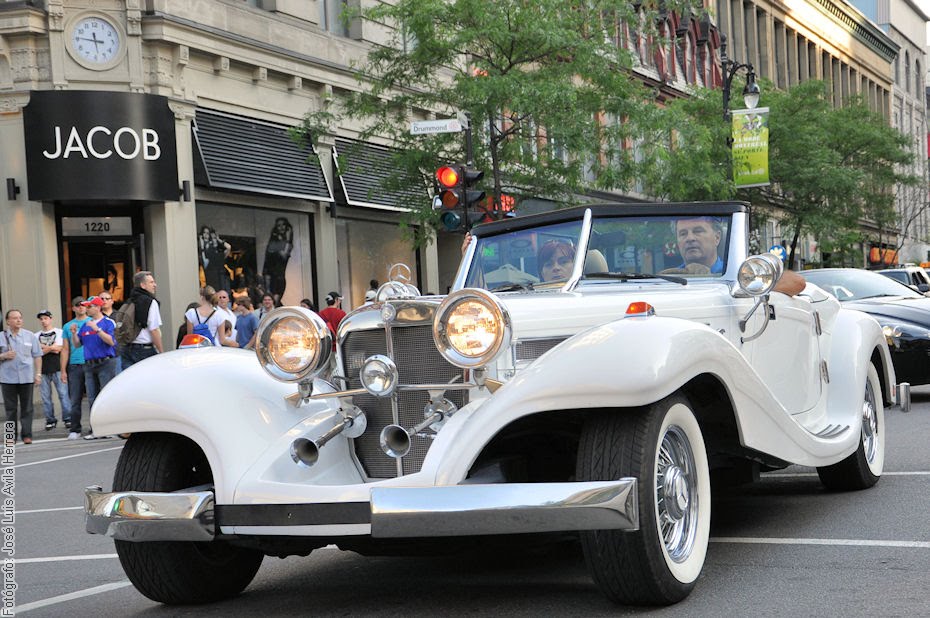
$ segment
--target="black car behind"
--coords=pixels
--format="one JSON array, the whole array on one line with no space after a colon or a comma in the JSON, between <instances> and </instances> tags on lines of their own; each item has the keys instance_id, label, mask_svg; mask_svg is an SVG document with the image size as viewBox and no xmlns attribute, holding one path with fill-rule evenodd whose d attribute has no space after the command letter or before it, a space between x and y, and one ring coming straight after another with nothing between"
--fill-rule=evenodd
<instances>
[{"instance_id":1,"label":"black car behind","mask_svg":"<svg viewBox=\"0 0 930 618\"><path fill-rule=\"evenodd\" d=\"M889 346L898 382L908 382L913 385L930 384L930 299L898 281L870 271L855 269L838 268L809 270L802 272L806 279L832 294L847 308L855 309L872 315L882 327Z\"/></svg>"}]
</instances>

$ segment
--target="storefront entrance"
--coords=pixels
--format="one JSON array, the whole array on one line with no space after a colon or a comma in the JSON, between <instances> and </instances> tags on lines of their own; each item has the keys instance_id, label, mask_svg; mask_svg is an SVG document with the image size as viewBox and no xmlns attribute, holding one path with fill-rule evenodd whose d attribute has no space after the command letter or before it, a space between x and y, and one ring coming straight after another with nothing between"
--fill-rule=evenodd
<instances>
[{"instance_id":1,"label":"storefront entrance","mask_svg":"<svg viewBox=\"0 0 930 618\"><path fill-rule=\"evenodd\" d=\"M114 297L114 307L118 307L127 298L132 287L132 278L135 272L144 269L144 236L135 232L134 217L108 216L61 216L60 221L61 238L62 296L62 307L69 310L70 299L78 295L86 297L107 291Z\"/></svg>"},{"instance_id":2,"label":"storefront entrance","mask_svg":"<svg viewBox=\"0 0 930 618\"><path fill-rule=\"evenodd\" d=\"M68 300L78 295L84 296L97 295L104 291L110 292L117 307L127 298L132 286L132 277L138 263L134 243L130 241L87 241L73 240L63 242L63 258L66 266L64 299Z\"/></svg>"}]
</instances>

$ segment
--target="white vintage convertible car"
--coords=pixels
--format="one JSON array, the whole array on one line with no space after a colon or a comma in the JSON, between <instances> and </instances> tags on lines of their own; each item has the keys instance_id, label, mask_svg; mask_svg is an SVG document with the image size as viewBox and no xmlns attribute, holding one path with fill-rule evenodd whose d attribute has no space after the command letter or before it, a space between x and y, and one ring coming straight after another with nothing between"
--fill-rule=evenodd
<instances>
[{"instance_id":1,"label":"white vintage convertible car","mask_svg":"<svg viewBox=\"0 0 930 618\"><path fill-rule=\"evenodd\" d=\"M236 595L251 582L265 556L305 555L330 543L365 554L416 543L448 544L449 538L577 530L593 580L610 599L623 604L671 604L686 597L703 571L712 509L711 480L749 482L763 472L798 464L814 467L830 490L854 490L874 486L883 470L885 404L894 401L895 377L882 330L870 316L846 309L813 284L794 297L775 290L783 268L773 255L748 255L746 204L724 203L590 205L491 223L475 229L449 296L425 297L399 279L383 285L376 301L349 314L339 327L334 353L330 332L316 314L298 307L277 308L260 325L256 353L217 348L182 350L154 357L121 373L98 397L91 415L96 433L132 433L121 454L110 492L98 486L85 490L86 530L113 537L124 570L141 594L167 604L208 602Z\"/></svg>"}]
</instances>

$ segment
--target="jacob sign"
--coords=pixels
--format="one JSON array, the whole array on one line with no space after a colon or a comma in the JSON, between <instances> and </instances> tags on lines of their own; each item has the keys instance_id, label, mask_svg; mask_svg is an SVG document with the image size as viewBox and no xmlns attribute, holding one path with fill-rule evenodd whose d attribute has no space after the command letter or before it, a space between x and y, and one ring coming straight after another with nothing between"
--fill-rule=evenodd
<instances>
[{"instance_id":1,"label":"jacob sign","mask_svg":"<svg viewBox=\"0 0 930 618\"><path fill-rule=\"evenodd\" d=\"M174 117L165 97L145 94L79 91L34 91L24 112L29 200L83 200L87 199L165 201L178 200L178 185Z\"/></svg>"}]
</instances>

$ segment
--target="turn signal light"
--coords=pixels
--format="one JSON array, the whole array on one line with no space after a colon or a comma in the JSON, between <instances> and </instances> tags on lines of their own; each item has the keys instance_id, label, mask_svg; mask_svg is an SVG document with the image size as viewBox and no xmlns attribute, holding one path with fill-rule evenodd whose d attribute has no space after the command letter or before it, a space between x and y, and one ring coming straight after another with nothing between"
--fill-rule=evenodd
<instances>
[{"instance_id":1,"label":"turn signal light","mask_svg":"<svg viewBox=\"0 0 930 618\"><path fill-rule=\"evenodd\" d=\"M626 311L626 315L629 316L654 315L656 310L647 302L643 301L636 301L629 304Z\"/></svg>"}]
</instances>

